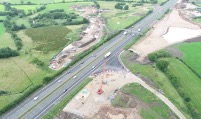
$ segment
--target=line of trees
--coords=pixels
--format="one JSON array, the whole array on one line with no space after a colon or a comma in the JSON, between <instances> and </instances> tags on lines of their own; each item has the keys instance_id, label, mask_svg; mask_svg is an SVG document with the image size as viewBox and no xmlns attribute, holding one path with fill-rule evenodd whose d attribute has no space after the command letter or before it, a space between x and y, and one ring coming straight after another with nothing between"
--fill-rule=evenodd
<instances>
[{"instance_id":1,"label":"line of trees","mask_svg":"<svg viewBox=\"0 0 201 119\"><path fill-rule=\"evenodd\" d=\"M98 10L100 8L100 4L96 1L94 1L95 6Z\"/></svg>"},{"instance_id":2,"label":"line of trees","mask_svg":"<svg viewBox=\"0 0 201 119\"><path fill-rule=\"evenodd\" d=\"M0 96L3 95L7 94L9 92L2 90L0 90Z\"/></svg>"},{"instance_id":3,"label":"line of trees","mask_svg":"<svg viewBox=\"0 0 201 119\"><path fill-rule=\"evenodd\" d=\"M0 48L0 58L6 58L18 56L19 54L17 51L13 50L8 47L4 48Z\"/></svg>"},{"instance_id":4,"label":"line of trees","mask_svg":"<svg viewBox=\"0 0 201 119\"><path fill-rule=\"evenodd\" d=\"M162 50L160 50L160 51L148 54L148 59L153 62L156 62L159 58L166 57L171 57L171 54L166 51Z\"/></svg>"},{"instance_id":5,"label":"line of trees","mask_svg":"<svg viewBox=\"0 0 201 119\"><path fill-rule=\"evenodd\" d=\"M3 21L4 27L5 27L7 31L17 31L22 29L26 29L25 25L23 24L20 25L20 26L15 23L16 22L11 22L11 21L7 19Z\"/></svg>"},{"instance_id":6,"label":"line of trees","mask_svg":"<svg viewBox=\"0 0 201 119\"><path fill-rule=\"evenodd\" d=\"M127 10L129 9L129 6L125 4L127 3L123 2L121 3L116 3L115 7L116 9Z\"/></svg>"},{"instance_id":7,"label":"line of trees","mask_svg":"<svg viewBox=\"0 0 201 119\"><path fill-rule=\"evenodd\" d=\"M88 23L90 22L85 18L84 18L81 20L77 20L78 16L77 14L73 13L64 13L66 12L62 9L55 9L57 10L53 10L46 13L37 15L37 16L32 19L30 17L29 21L30 25L34 28L47 26L52 25L76 25Z\"/></svg>"},{"instance_id":8,"label":"line of trees","mask_svg":"<svg viewBox=\"0 0 201 119\"><path fill-rule=\"evenodd\" d=\"M11 35L12 40L13 39L15 44L17 48L17 50L21 50L23 46L23 44L21 38L18 37L17 34L12 32Z\"/></svg>"}]
</instances>

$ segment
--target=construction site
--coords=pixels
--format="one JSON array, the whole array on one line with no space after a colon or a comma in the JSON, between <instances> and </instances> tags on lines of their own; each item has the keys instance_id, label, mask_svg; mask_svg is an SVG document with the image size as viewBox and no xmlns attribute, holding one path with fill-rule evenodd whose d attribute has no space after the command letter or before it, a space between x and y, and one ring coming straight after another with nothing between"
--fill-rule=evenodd
<instances>
[{"instance_id":1,"label":"construction site","mask_svg":"<svg viewBox=\"0 0 201 119\"><path fill-rule=\"evenodd\" d=\"M103 34L103 22L100 18L100 14L101 14L98 9L92 6L87 6L83 7L79 6L73 6L73 7L77 12L81 12L81 16L89 20L89 24L86 29L82 31L80 37L81 39L72 43L67 46L55 56L53 58L50 62L49 64L50 64L49 66L51 69L58 70L68 65L74 58L78 54L87 50L92 46L99 42L99 41Z\"/></svg>"},{"instance_id":2,"label":"construction site","mask_svg":"<svg viewBox=\"0 0 201 119\"><path fill-rule=\"evenodd\" d=\"M134 75L129 71L123 70L124 69L114 70L110 70L106 68L106 60L103 65L103 69L98 69L89 77L93 80L85 86L64 108L59 114L55 116L55 119L110 119L133 119L134 116L135 118L136 119L141 119L141 115L140 113L142 109L149 109L149 106L158 106L158 103L148 104L144 102L138 98L134 96L130 96L121 92L120 88L121 88L125 85L129 85L129 83L136 83L139 85L141 85L157 95L163 95L148 85L142 80ZM117 95L123 97L123 102L127 104L127 108L122 107L117 105L112 105L113 100L114 100ZM169 110L172 116L174 117L174 114Z\"/></svg>"},{"instance_id":3,"label":"construction site","mask_svg":"<svg viewBox=\"0 0 201 119\"><path fill-rule=\"evenodd\" d=\"M117 109L113 110L111 106L111 102L117 93L118 90L124 85L130 82L132 82L136 79L129 79L131 78L127 72L123 71L105 71L105 73L103 72L96 74L91 75L91 79L92 77L93 79L84 89L79 92L63 110L64 112L71 113L78 115L83 118L87 118L91 119L103 117L100 115L107 107L107 112L109 117L113 119L123 119L128 116L130 111L123 110L121 109ZM116 114L111 113L116 111Z\"/></svg>"},{"instance_id":4,"label":"construction site","mask_svg":"<svg viewBox=\"0 0 201 119\"><path fill-rule=\"evenodd\" d=\"M138 54L139 56L138 61L143 62L148 54L158 50L162 49L171 45L185 41L189 39L199 37L201 34L200 25L195 23L191 22L191 16L200 15L200 12L199 14L195 14L193 13L197 13L195 9L197 7L191 3L187 3L179 1L170 13L169 13L161 20L157 22L147 34L145 37L144 37L138 42L132 46L129 50L134 52Z\"/></svg>"}]
</instances>

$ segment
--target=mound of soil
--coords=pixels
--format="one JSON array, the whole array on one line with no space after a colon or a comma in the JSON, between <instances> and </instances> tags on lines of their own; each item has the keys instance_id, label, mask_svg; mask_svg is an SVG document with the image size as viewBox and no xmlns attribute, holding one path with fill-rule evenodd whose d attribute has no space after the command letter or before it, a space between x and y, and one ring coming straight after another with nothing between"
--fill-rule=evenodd
<instances>
[{"instance_id":1,"label":"mound of soil","mask_svg":"<svg viewBox=\"0 0 201 119\"><path fill-rule=\"evenodd\" d=\"M96 115L91 118L92 119L111 119L111 115L116 116L114 115L119 116L121 115L122 118L120 119L124 118L122 119L126 119L127 117L131 112L130 110L127 110L119 108L115 108L108 106L105 106L101 107L101 108Z\"/></svg>"},{"instance_id":2,"label":"mound of soil","mask_svg":"<svg viewBox=\"0 0 201 119\"><path fill-rule=\"evenodd\" d=\"M173 46L165 48L173 57L177 57L181 59L182 59L183 55L183 53L177 48Z\"/></svg>"},{"instance_id":3,"label":"mound of soil","mask_svg":"<svg viewBox=\"0 0 201 119\"><path fill-rule=\"evenodd\" d=\"M201 36L199 37L198 37L186 40L185 42L190 42L188 43L193 42L201 42Z\"/></svg>"},{"instance_id":4,"label":"mound of soil","mask_svg":"<svg viewBox=\"0 0 201 119\"><path fill-rule=\"evenodd\" d=\"M69 113L61 111L57 116L56 115L54 119L86 119L78 115L71 113L67 112Z\"/></svg>"}]
</instances>

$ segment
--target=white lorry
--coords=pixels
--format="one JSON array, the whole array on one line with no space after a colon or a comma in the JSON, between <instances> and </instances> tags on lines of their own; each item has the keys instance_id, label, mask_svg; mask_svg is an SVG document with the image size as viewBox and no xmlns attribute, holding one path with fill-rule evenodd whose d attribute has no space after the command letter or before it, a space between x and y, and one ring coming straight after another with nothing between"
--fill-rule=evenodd
<instances>
[{"instance_id":1,"label":"white lorry","mask_svg":"<svg viewBox=\"0 0 201 119\"><path fill-rule=\"evenodd\" d=\"M111 54L111 52L109 52L105 54L105 58L109 57Z\"/></svg>"}]
</instances>

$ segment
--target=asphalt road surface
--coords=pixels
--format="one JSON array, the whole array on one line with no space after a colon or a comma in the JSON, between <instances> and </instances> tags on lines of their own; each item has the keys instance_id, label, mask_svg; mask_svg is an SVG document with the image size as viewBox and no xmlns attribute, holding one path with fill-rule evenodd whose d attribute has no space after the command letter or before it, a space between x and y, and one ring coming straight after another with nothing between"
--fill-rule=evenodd
<instances>
[{"instance_id":1,"label":"asphalt road surface","mask_svg":"<svg viewBox=\"0 0 201 119\"><path fill-rule=\"evenodd\" d=\"M119 53L126 44L133 39L139 34L137 29L141 29L141 32L147 28L163 15L166 10L173 7L173 5L178 1L176 0L169 0L166 4L160 7L158 7L149 15L139 22L134 25L133 27L126 29L128 31L128 35L124 35L123 32L118 35L100 47L90 55L86 57L76 64L53 81L52 82L30 96L17 106L0 117L0 118L5 119L16 119L20 118L25 119L37 119L41 118L45 114L61 100L81 82L85 79L99 67L102 66L104 59L104 55L108 52L112 52L112 54L106 59L109 60L114 57L117 57ZM34 99L35 97L39 97L35 100ZM134 37L132 34L135 33ZM95 66L95 68L91 67Z\"/></svg>"}]
</instances>

